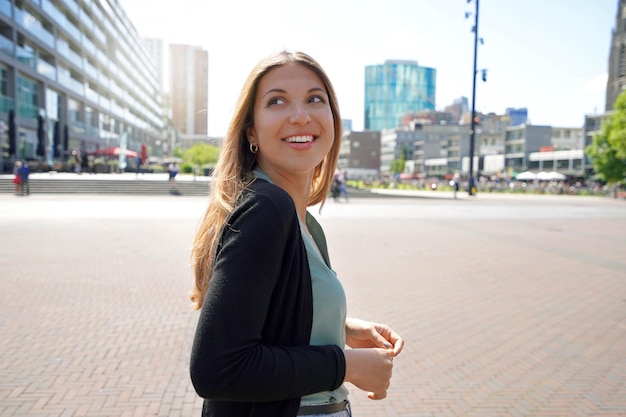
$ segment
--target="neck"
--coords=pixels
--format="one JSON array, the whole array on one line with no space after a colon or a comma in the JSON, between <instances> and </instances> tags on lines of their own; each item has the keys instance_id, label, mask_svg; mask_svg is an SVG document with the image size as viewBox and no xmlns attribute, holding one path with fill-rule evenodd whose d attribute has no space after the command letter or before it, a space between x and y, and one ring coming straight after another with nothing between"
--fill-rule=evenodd
<instances>
[{"instance_id":1,"label":"neck","mask_svg":"<svg viewBox=\"0 0 626 417\"><path fill-rule=\"evenodd\" d=\"M301 220L304 222L306 218L306 211L308 204L311 187L313 172L300 174L290 173L286 175L272 170L268 170L261 168L274 184L286 191L292 198L296 207L296 210Z\"/></svg>"},{"instance_id":2,"label":"neck","mask_svg":"<svg viewBox=\"0 0 626 417\"><path fill-rule=\"evenodd\" d=\"M276 181L272 178L276 185L285 190L292 198L296 207L296 210L301 220L305 222L306 210L308 203L310 188L310 183L308 180L298 181Z\"/></svg>"}]
</instances>

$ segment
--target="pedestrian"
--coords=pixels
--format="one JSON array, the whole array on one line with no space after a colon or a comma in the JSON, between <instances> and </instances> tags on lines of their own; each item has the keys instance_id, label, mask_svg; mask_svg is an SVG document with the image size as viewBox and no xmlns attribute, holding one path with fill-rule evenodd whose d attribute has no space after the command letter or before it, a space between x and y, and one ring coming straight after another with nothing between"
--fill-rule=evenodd
<instances>
[{"instance_id":1,"label":"pedestrian","mask_svg":"<svg viewBox=\"0 0 626 417\"><path fill-rule=\"evenodd\" d=\"M20 171L21 189L21 194L24 195L30 195L29 181L30 169L28 164L26 161L22 164L21 173Z\"/></svg>"},{"instance_id":2,"label":"pedestrian","mask_svg":"<svg viewBox=\"0 0 626 417\"><path fill-rule=\"evenodd\" d=\"M459 172L455 172L453 176L452 183L453 181L453 194L455 200L457 197L457 192L459 191L460 185L460 176Z\"/></svg>"},{"instance_id":3,"label":"pedestrian","mask_svg":"<svg viewBox=\"0 0 626 417\"><path fill-rule=\"evenodd\" d=\"M80 175L81 174L82 166L82 156L80 151L74 151L75 162L74 169L75 173Z\"/></svg>"},{"instance_id":4,"label":"pedestrian","mask_svg":"<svg viewBox=\"0 0 626 417\"><path fill-rule=\"evenodd\" d=\"M331 195L332 193L333 200L337 202L339 197L339 181L337 177L338 176L334 176L333 181L331 187Z\"/></svg>"},{"instance_id":5,"label":"pedestrian","mask_svg":"<svg viewBox=\"0 0 626 417\"><path fill-rule=\"evenodd\" d=\"M14 168L13 172L14 176L12 182L14 183L15 187L15 195L21 195L21 180L22 162L17 160L14 164Z\"/></svg>"},{"instance_id":6,"label":"pedestrian","mask_svg":"<svg viewBox=\"0 0 626 417\"><path fill-rule=\"evenodd\" d=\"M141 171L141 166L142 160L140 156L137 156L135 159L135 166L136 178L138 178L138 176Z\"/></svg>"},{"instance_id":7,"label":"pedestrian","mask_svg":"<svg viewBox=\"0 0 626 417\"><path fill-rule=\"evenodd\" d=\"M260 61L247 78L235 109L211 183L211 197L195 238L192 254L195 282L191 300L200 313L190 359L190 375L196 391L204 399L203 416L288 416L307 415L351 417L346 381L366 392L371 399L385 399L395 358L403 348L404 340L387 325L346 318L346 295L330 263L324 232L306 207L324 203L330 191L342 137L341 117L333 88L325 72L314 59L303 53L282 51Z\"/></svg>"},{"instance_id":8,"label":"pedestrian","mask_svg":"<svg viewBox=\"0 0 626 417\"><path fill-rule=\"evenodd\" d=\"M334 181L333 186L336 190L336 193L333 194L335 201L339 201L339 197L342 195L344 196L346 202L349 202L349 199L347 187L347 179L345 171L337 170L334 175Z\"/></svg>"}]
</instances>

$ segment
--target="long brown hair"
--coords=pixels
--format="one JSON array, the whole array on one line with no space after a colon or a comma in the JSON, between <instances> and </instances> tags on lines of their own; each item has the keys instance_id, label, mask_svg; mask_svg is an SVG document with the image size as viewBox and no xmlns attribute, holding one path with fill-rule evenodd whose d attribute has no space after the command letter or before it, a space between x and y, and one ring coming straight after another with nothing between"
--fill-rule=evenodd
<instances>
[{"instance_id":1,"label":"long brown hair","mask_svg":"<svg viewBox=\"0 0 626 417\"><path fill-rule=\"evenodd\" d=\"M244 189L253 179L252 171L255 166L255 156L250 150L245 131L254 124L253 113L258 86L263 76L273 69L284 65L297 63L305 66L317 74L325 86L334 120L334 141L329 152L319 165L315 168L308 205L324 204L330 189L340 149L342 134L342 124L336 95L330 79L320 65L310 56L301 52L280 51L265 58L259 62L251 72L245 82L236 105L234 114L223 142L221 152L210 182L210 200L195 237L191 257L193 270L195 277L195 285L190 297L194 309L201 309L211 276L214 257L220 234L228 217L233 211L237 201Z\"/></svg>"}]
</instances>

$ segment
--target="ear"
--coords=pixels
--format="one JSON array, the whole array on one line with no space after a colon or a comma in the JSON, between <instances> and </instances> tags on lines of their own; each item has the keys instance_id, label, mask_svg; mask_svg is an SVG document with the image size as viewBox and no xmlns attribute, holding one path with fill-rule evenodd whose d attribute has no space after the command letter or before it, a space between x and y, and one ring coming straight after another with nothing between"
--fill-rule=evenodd
<instances>
[{"instance_id":1,"label":"ear","mask_svg":"<svg viewBox=\"0 0 626 417\"><path fill-rule=\"evenodd\" d=\"M254 129L251 125L250 127L246 128L246 136L248 140L248 141L251 145L252 143L256 144L256 141Z\"/></svg>"}]
</instances>

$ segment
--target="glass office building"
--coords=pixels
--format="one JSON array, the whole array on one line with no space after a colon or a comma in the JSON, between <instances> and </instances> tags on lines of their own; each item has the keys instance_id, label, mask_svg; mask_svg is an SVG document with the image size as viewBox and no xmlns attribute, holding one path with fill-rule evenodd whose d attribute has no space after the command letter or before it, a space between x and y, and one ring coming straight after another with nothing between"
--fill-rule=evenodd
<instances>
[{"instance_id":1,"label":"glass office building","mask_svg":"<svg viewBox=\"0 0 626 417\"><path fill-rule=\"evenodd\" d=\"M149 57L137 32L117 0L48 0L16 1L0 0L0 137L5 165L15 159L46 161L49 165L64 161L73 150L88 153L100 148L125 146L129 150L139 151L144 144L152 153L158 155L164 129L161 101L161 90L155 65Z\"/></svg>"},{"instance_id":2,"label":"glass office building","mask_svg":"<svg viewBox=\"0 0 626 417\"><path fill-rule=\"evenodd\" d=\"M405 113L429 109L434 110L436 105L435 101L436 93L436 70L428 67L420 67L416 61L385 61L384 65L373 65L365 67L365 91L364 130L373 130L391 129L400 127L402 117Z\"/></svg>"}]
</instances>

